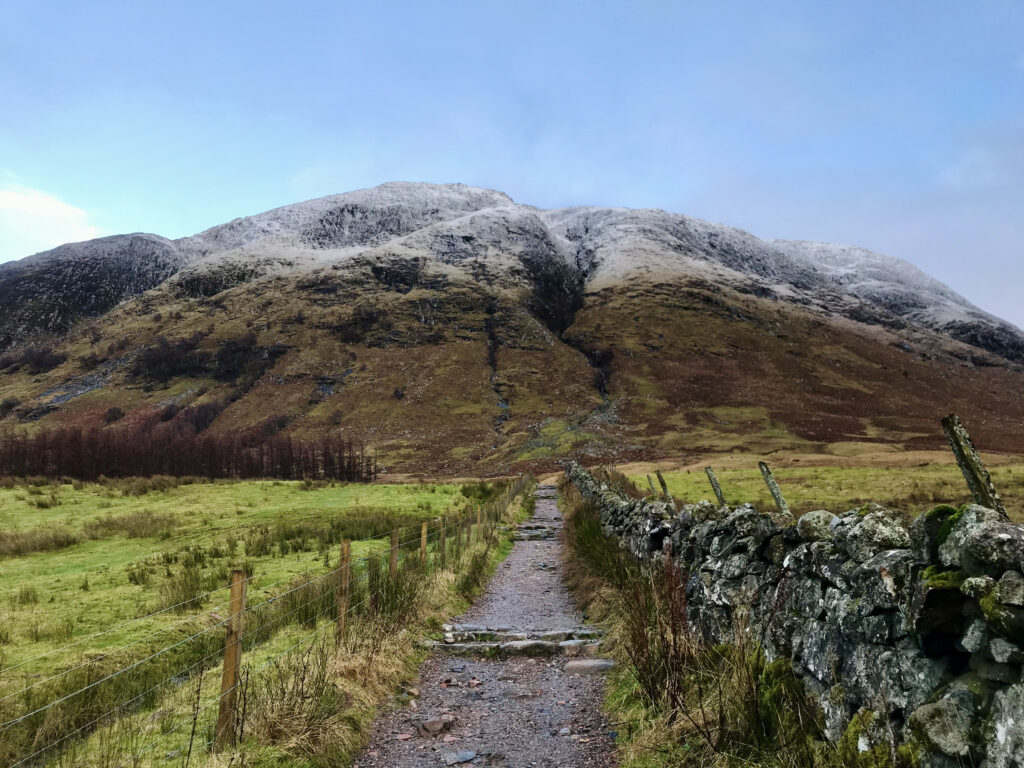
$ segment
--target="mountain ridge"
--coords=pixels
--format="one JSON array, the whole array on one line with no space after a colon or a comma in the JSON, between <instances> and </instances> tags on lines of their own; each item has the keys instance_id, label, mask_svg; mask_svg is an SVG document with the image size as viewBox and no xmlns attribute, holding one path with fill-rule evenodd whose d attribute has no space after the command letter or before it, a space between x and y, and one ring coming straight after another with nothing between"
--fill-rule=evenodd
<instances>
[{"instance_id":1,"label":"mountain ridge","mask_svg":"<svg viewBox=\"0 0 1024 768\"><path fill-rule=\"evenodd\" d=\"M853 247L794 241L764 241L741 230L663 211L589 206L547 210L517 203L503 193L461 185L394 183L272 209L174 240L138 233L67 245L0 269L0 402L0 429L101 423L112 406L126 413L124 424L197 426L166 408L205 408L201 429L286 431L316 435L338 429L373 443L396 468L446 473L506 471L571 454L631 458L717 448L744 450L859 440L929 445L936 417L956 406L968 417L1000 408L980 429L1010 449L1009 425L1024 414L1016 396L1024 382L1024 335L905 262Z\"/></svg>"},{"instance_id":2,"label":"mountain ridge","mask_svg":"<svg viewBox=\"0 0 1024 768\"><path fill-rule=\"evenodd\" d=\"M315 269L326 260L347 258L389 244L401 246L431 232L453 241L460 233L443 231L488 214L512 220L533 216L554 236L548 244L550 256L582 251L600 254L584 269L577 263L583 278L624 279L643 267L681 268L664 262L665 253L683 255L760 280L770 291L795 287L805 291L838 286L843 297L878 302L891 313L940 331L950 323L984 323L1018 339L1019 344L985 343L986 333L960 339L1014 359L1024 359L1024 334L1013 325L982 310L909 262L858 247L797 240L763 240L743 230L657 209L585 206L545 210L519 204L502 192L459 184L445 185L395 182L291 204L230 221L175 240L148 233L117 235L62 246L0 266L0 304L16 310L6 298L17 271L67 260L95 259L104 249L116 259L118 250L149 240L153 253L134 251L136 258L154 260L155 273L150 280L141 275L116 295L139 293L167 279L170 264L176 274L212 257L251 261L249 270L241 269L249 280L276 268ZM26 340L0 323L0 347ZM59 316L57 324L38 330L60 332L68 327L65 317ZM419 242L429 254L440 253L436 244ZM457 243L448 244L452 259L458 257ZM662 247L662 254L652 254L652 245Z\"/></svg>"}]
</instances>

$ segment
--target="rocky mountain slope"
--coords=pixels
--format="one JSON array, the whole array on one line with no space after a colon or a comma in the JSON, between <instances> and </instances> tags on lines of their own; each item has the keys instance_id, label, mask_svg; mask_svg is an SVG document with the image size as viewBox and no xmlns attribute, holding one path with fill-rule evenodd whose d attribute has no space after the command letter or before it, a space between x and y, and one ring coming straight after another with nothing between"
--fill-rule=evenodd
<instances>
[{"instance_id":1,"label":"rocky mountain slope","mask_svg":"<svg viewBox=\"0 0 1024 768\"><path fill-rule=\"evenodd\" d=\"M392 469L455 472L507 471L572 454L620 458L731 448L755 450L853 440L924 444L934 440L936 416L955 406L990 440L1010 449L1010 424L1019 424L1024 333L983 311L905 262L855 248L790 241L766 242L739 230L661 211L602 208L543 210L516 203L500 192L461 186L396 183L279 208L175 241L141 233L67 245L0 268L0 426L101 423L115 405L131 420L187 421L181 428L227 430L249 427L300 434L339 430L374 444Z\"/></svg>"}]
</instances>

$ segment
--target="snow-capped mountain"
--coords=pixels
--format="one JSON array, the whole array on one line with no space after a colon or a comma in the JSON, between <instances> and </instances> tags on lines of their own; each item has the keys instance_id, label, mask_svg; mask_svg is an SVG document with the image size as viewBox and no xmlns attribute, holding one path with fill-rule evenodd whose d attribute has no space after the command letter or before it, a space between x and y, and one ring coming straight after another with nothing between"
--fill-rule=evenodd
<instances>
[{"instance_id":1,"label":"snow-capped mountain","mask_svg":"<svg viewBox=\"0 0 1024 768\"><path fill-rule=\"evenodd\" d=\"M587 291L639 279L660 280L680 276L699 277L766 293L863 321L897 326L908 324L938 331L1014 360L1024 359L1024 337L1017 328L986 313L907 262L855 247L787 240L764 241L741 230L663 211L592 207L543 210L520 204L500 192L457 184L389 183L378 187L316 199L233 220L193 236L173 241L149 234L122 235L68 245L0 266L0 300L6 318L0 322L0 344L10 347L37 331L64 332L78 317L95 315L172 277L183 286L203 285L206 292L273 274L308 271L362 256L395 254L475 267L499 279L525 264L542 271L569 271Z\"/></svg>"},{"instance_id":2,"label":"snow-capped mountain","mask_svg":"<svg viewBox=\"0 0 1024 768\"><path fill-rule=\"evenodd\" d=\"M990 445L1016 451L1014 435L1024 415L1024 334L905 262L854 247L792 241L765 241L741 230L659 210L589 207L544 210L515 202L501 192L458 185L394 183L277 208L176 240L141 233L70 244L0 267L0 430L19 425L102 424L107 409L117 406L130 424L168 423L173 429L342 431L371 443L396 468L443 473L506 471L555 460L568 453L611 459L713 450L763 450L855 440L933 446L941 440L937 418L956 409Z\"/></svg>"}]
</instances>

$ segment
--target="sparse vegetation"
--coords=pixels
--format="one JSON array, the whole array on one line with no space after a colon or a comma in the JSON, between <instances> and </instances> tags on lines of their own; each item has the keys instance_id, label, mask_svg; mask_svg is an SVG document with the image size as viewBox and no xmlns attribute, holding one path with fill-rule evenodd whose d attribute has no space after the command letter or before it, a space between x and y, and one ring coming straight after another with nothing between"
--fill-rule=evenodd
<instances>
[{"instance_id":1,"label":"sparse vegetation","mask_svg":"<svg viewBox=\"0 0 1024 768\"><path fill-rule=\"evenodd\" d=\"M104 415L104 424L111 424L121 420L125 415L124 411L120 408L115 406L108 409Z\"/></svg>"},{"instance_id":2,"label":"sparse vegetation","mask_svg":"<svg viewBox=\"0 0 1024 768\"><path fill-rule=\"evenodd\" d=\"M620 661L609 680L606 703L613 718L620 723L620 755L622 768L668 768L678 766L762 766L776 768L874 768L911 767L902 754L873 751L867 763L856 742L833 745L825 740L818 708L806 695L788 660L768 663L756 635L739 629L733 642L710 646L688 627L686 612L686 574L671 563L653 567L642 563L604 533L596 509L566 482L560 490L567 509L567 577L577 596L608 633L606 644ZM628 479L612 470L605 477L628 489Z\"/></svg>"}]
</instances>

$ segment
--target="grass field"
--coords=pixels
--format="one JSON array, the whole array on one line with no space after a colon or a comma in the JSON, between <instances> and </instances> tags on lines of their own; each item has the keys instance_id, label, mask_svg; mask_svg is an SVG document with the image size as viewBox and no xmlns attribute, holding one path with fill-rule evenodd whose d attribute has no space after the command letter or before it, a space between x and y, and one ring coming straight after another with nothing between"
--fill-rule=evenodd
<instances>
[{"instance_id":1,"label":"grass field","mask_svg":"<svg viewBox=\"0 0 1024 768\"><path fill-rule=\"evenodd\" d=\"M89 724L92 713L148 688L162 674L217 652L221 646L229 570L242 566L250 576L247 605L269 601L264 617L273 628L249 641L259 645L250 661L275 654L296 634L317 624L334 593L309 590L303 604L271 599L338 566L337 542L351 538L353 559L388 547L388 532L399 527L405 552L418 550L420 521L458 513L494 497L496 487L484 484L332 485L282 481L184 483L166 478L93 484L7 483L0 490L0 724L7 723L132 662L182 641L181 647L166 654L167 668L154 668L144 680L135 670L122 676L126 686L103 699L97 689L68 702L63 723L46 723L43 714L31 726L44 737L66 731L69 717ZM158 692L131 704L155 704ZM8 764L13 755L0 752L0 764ZM195 633L206 634L195 641L183 642ZM10 727L28 727L28 720Z\"/></svg>"},{"instance_id":2,"label":"grass field","mask_svg":"<svg viewBox=\"0 0 1024 768\"><path fill-rule=\"evenodd\" d=\"M769 459L770 466L792 511L797 515L816 509L826 509L836 514L873 502L904 512L908 518L924 512L939 504L963 504L972 500L962 475L949 454L938 452L858 452L851 450L850 455L822 454L783 454ZM620 467L640 488L648 489L647 474L660 467L673 497L688 503L715 498L703 467L710 465L714 467L729 504L751 503L760 509L772 509L774 504L757 466L757 456L727 455L706 457L704 461L686 466L632 464ZM987 458L993 481L1012 519L1024 523L1024 462L1020 457L994 456Z\"/></svg>"}]
</instances>

